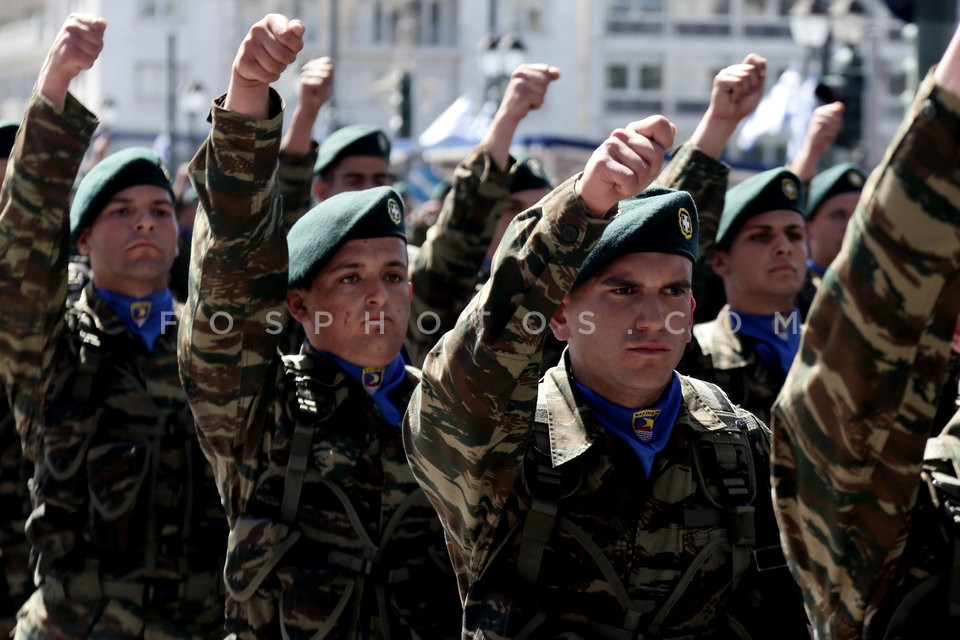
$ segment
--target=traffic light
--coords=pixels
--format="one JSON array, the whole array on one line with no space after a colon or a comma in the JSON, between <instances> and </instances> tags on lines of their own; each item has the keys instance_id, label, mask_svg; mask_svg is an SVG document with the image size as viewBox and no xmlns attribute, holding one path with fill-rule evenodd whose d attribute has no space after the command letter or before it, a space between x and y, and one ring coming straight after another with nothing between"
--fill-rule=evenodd
<instances>
[{"instance_id":1,"label":"traffic light","mask_svg":"<svg viewBox=\"0 0 960 640\"><path fill-rule=\"evenodd\" d=\"M411 73L406 70L399 70L394 72L394 86L390 101L393 110L393 114L390 119L390 126L394 138L410 138L412 133Z\"/></svg>"},{"instance_id":2,"label":"traffic light","mask_svg":"<svg viewBox=\"0 0 960 640\"><path fill-rule=\"evenodd\" d=\"M863 97L865 82L863 70L863 60L855 47L845 46L837 50L831 60L830 73L823 78L821 83L817 88L817 97L824 103L839 101L844 103L843 128L834 143L837 147L852 149L860 146L863 136Z\"/></svg>"}]
</instances>

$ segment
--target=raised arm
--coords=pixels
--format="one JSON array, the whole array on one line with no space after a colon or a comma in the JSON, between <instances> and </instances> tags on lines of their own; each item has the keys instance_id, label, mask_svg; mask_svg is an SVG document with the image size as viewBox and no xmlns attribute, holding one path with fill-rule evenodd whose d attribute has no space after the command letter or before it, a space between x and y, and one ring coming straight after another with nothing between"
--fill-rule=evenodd
<instances>
[{"instance_id":1,"label":"raised arm","mask_svg":"<svg viewBox=\"0 0 960 640\"><path fill-rule=\"evenodd\" d=\"M664 150L672 144L675 127L663 117L655 116L614 131L590 158L582 174L565 181L535 207L514 218L495 259L492 275L479 295L473 299L456 325L429 354L423 366L423 380L408 408L404 424L406 451L415 474L440 515L463 592L484 566L494 530L518 474L531 427L526 417L533 414L540 368L543 331L573 283L581 263L599 239L618 202L646 188L662 167Z\"/></svg>"},{"instance_id":2,"label":"raised arm","mask_svg":"<svg viewBox=\"0 0 960 640\"><path fill-rule=\"evenodd\" d=\"M200 201L194 229L190 289L180 333L180 371L200 432L201 442L212 459L221 486L233 460L253 454L246 448L259 446L256 403L274 361L287 282L286 243L279 208L275 175L282 120L282 104L270 87L302 47L303 24L272 13L254 25L236 53L228 94L213 104L211 133L189 168ZM249 486L239 492L244 497Z\"/></svg>"},{"instance_id":3,"label":"raised arm","mask_svg":"<svg viewBox=\"0 0 960 640\"><path fill-rule=\"evenodd\" d=\"M741 121L755 110L763 96L766 76L766 59L752 52L741 62L722 69L714 78L709 106L689 140L678 149L656 182L661 185L689 192L697 204L700 226L699 246L700 263L709 264L720 216L724 206L724 198L728 185L729 167L720 161L724 148Z\"/></svg>"},{"instance_id":4,"label":"raised arm","mask_svg":"<svg viewBox=\"0 0 960 640\"><path fill-rule=\"evenodd\" d=\"M844 247L826 276L811 307L800 350L773 411L773 471L775 504L791 569L804 590L808 613L818 638L843 639L869 637L864 622L891 604L883 602L895 580L903 575L904 548L920 484L920 466L947 366L952 331L960 308L960 142L960 30L933 74L921 85L913 105L881 164L871 175L849 227Z\"/></svg>"},{"instance_id":5,"label":"raised arm","mask_svg":"<svg viewBox=\"0 0 960 640\"><path fill-rule=\"evenodd\" d=\"M426 239L410 267L413 290L412 311L407 342L416 362L421 362L426 353L455 322L460 312L474 294L478 273L492 238L502 203L509 191L510 147L519 124L533 111L542 107L550 83L559 78L559 70L546 64L522 64L513 72L502 102L480 145L457 166L454 172L452 194L447 197L437 221L428 231Z\"/></svg>"},{"instance_id":6,"label":"raised arm","mask_svg":"<svg viewBox=\"0 0 960 640\"><path fill-rule=\"evenodd\" d=\"M283 136L280 147L279 166L279 188L283 201L285 226L288 230L312 205L312 179L318 151L318 144L313 138L313 128L321 109L328 101L333 90L334 62L330 57L320 57L307 62L300 68L298 101L293 113L289 126Z\"/></svg>"},{"instance_id":7,"label":"raised arm","mask_svg":"<svg viewBox=\"0 0 960 640\"><path fill-rule=\"evenodd\" d=\"M69 195L98 120L68 93L71 80L94 64L102 49L106 24L102 18L83 14L71 14L61 27L47 55L18 134L0 197L0 300L0 368L3 384L13 399L18 428L28 445L27 455L33 457L32 435L25 434L42 405L41 399L63 325L70 243L67 221Z\"/></svg>"},{"instance_id":8,"label":"raised arm","mask_svg":"<svg viewBox=\"0 0 960 640\"><path fill-rule=\"evenodd\" d=\"M803 145L796 156L787 163L787 167L797 175L804 183L808 183L817 173L818 164L823 155L835 141L842 128L845 105L841 102L832 102L818 107L814 110L809 123Z\"/></svg>"}]
</instances>

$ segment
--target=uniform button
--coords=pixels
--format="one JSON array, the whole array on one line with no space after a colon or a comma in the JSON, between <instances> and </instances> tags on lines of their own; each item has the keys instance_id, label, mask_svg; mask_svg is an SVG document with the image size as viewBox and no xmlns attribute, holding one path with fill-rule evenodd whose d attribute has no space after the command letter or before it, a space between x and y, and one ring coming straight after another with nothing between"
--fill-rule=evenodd
<instances>
[{"instance_id":1,"label":"uniform button","mask_svg":"<svg viewBox=\"0 0 960 640\"><path fill-rule=\"evenodd\" d=\"M917 117L917 121L921 123L926 123L933 119L936 115L936 108L933 102L928 98L923 103Z\"/></svg>"},{"instance_id":2,"label":"uniform button","mask_svg":"<svg viewBox=\"0 0 960 640\"><path fill-rule=\"evenodd\" d=\"M578 238L579 234L578 229L574 225L570 224L566 224L563 228L561 234L561 238L564 242L568 243L572 243Z\"/></svg>"}]
</instances>

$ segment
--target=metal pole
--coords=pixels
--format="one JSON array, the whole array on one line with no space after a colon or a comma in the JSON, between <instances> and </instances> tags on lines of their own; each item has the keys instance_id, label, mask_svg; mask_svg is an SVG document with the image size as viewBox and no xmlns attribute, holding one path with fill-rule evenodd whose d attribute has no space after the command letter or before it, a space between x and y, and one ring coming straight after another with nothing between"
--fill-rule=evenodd
<instances>
[{"instance_id":1,"label":"metal pole","mask_svg":"<svg viewBox=\"0 0 960 640\"><path fill-rule=\"evenodd\" d=\"M339 65L339 31L340 27L339 22L339 0L331 0L330 7L330 56L334 61L334 65ZM338 127L338 113L336 96L337 94L336 87L338 82L334 82L331 88L330 95L327 104L329 123L329 131L335 131Z\"/></svg>"},{"instance_id":2,"label":"metal pole","mask_svg":"<svg viewBox=\"0 0 960 640\"><path fill-rule=\"evenodd\" d=\"M174 174L178 166L175 139L175 126L177 106L176 93L177 80L176 59L176 33L170 32L167 39L167 96L166 127L169 138L169 170Z\"/></svg>"},{"instance_id":3,"label":"metal pole","mask_svg":"<svg viewBox=\"0 0 960 640\"><path fill-rule=\"evenodd\" d=\"M498 30L497 9L497 4L498 0L489 0L488 9L488 31L492 34L496 34Z\"/></svg>"}]
</instances>

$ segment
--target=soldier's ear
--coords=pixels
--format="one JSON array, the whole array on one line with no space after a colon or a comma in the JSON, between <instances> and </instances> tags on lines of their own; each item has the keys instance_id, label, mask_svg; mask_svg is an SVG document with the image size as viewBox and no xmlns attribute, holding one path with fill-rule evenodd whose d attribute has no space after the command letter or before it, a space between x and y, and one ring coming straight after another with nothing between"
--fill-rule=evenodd
<instances>
[{"instance_id":1,"label":"soldier's ear","mask_svg":"<svg viewBox=\"0 0 960 640\"><path fill-rule=\"evenodd\" d=\"M292 289L287 292L286 301L286 305L291 316L300 323L309 322L309 314L305 304L304 290L300 289Z\"/></svg>"},{"instance_id":2,"label":"soldier's ear","mask_svg":"<svg viewBox=\"0 0 960 640\"><path fill-rule=\"evenodd\" d=\"M557 340L565 341L570 337L571 333L570 324L566 316L566 298L561 304L550 321L549 327Z\"/></svg>"},{"instance_id":3,"label":"soldier's ear","mask_svg":"<svg viewBox=\"0 0 960 640\"><path fill-rule=\"evenodd\" d=\"M76 242L77 249L80 254L86 256L90 255L89 237L90 235L91 227L87 225L78 236Z\"/></svg>"},{"instance_id":4,"label":"soldier's ear","mask_svg":"<svg viewBox=\"0 0 960 640\"><path fill-rule=\"evenodd\" d=\"M728 253L725 251L716 250L712 257L712 268L717 275L721 277L726 277L730 273L728 261Z\"/></svg>"}]
</instances>

